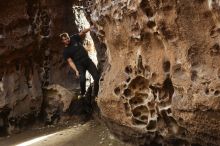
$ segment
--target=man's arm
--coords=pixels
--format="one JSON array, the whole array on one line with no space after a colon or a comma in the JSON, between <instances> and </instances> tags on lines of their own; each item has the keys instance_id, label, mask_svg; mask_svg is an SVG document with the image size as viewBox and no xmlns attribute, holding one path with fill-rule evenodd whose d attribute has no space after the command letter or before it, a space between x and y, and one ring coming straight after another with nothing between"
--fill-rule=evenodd
<instances>
[{"instance_id":1,"label":"man's arm","mask_svg":"<svg viewBox=\"0 0 220 146\"><path fill-rule=\"evenodd\" d=\"M77 69L75 64L71 58L68 58L67 60L70 66L75 72L77 77L79 77L79 73Z\"/></svg>"}]
</instances>

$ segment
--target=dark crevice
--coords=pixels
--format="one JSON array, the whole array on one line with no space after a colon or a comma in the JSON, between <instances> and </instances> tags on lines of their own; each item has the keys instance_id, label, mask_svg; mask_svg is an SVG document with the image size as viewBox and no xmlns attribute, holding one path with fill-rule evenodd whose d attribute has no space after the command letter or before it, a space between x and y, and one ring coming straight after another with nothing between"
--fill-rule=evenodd
<instances>
[{"instance_id":1,"label":"dark crevice","mask_svg":"<svg viewBox=\"0 0 220 146\"><path fill-rule=\"evenodd\" d=\"M147 130L155 130L157 125L157 121L154 120L150 120L147 127Z\"/></svg>"},{"instance_id":2,"label":"dark crevice","mask_svg":"<svg viewBox=\"0 0 220 146\"><path fill-rule=\"evenodd\" d=\"M164 89L167 94L168 92L169 97L173 97L172 96L174 92L174 88L171 80L169 77L167 77L164 82L163 85L163 89Z\"/></svg>"},{"instance_id":3,"label":"dark crevice","mask_svg":"<svg viewBox=\"0 0 220 146\"><path fill-rule=\"evenodd\" d=\"M9 114L11 109L10 109L6 107L6 108L3 109L0 113L0 118L1 122L0 129L0 137L5 136L7 136L9 134L8 131L9 124L8 117Z\"/></svg>"},{"instance_id":4,"label":"dark crevice","mask_svg":"<svg viewBox=\"0 0 220 146\"><path fill-rule=\"evenodd\" d=\"M147 24L148 27L151 28L155 27L156 25L157 24L153 21L149 21Z\"/></svg>"},{"instance_id":5,"label":"dark crevice","mask_svg":"<svg viewBox=\"0 0 220 146\"><path fill-rule=\"evenodd\" d=\"M117 95L121 94L120 93L120 89L121 88L117 87L114 89L114 93Z\"/></svg>"},{"instance_id":6,"label":"dark crevice","mask_svg":"<svg viewBox=\"0 0 220 146\"><path fill-rule=\"evenodd\" d=\"M153 14L154 16L153 10L150 6L149 2L146 0L142 0L142 2L140 4L141 8L145 14L149 17L153 17Z\"/></svg>"},{"instance_id":7,"label":"dark crevice","mask_svg":"<svg viewBox=\"0 0 220 146\"><path fill-rule=\"evenodd\" d=\"M125 69L125 73L130 74L132 73L132 66L130 65L128 66L126 66Z\"/></svg>"},{"instance_id":8,"label":"dark crevice","mask_svg":"<svg viewBox=\"0 0 220 146\"><path fill-rule=\"evenodd\" d=\"M219 89L218 91L217 89L214 93L215 96L218 96L220 93Z\"/></svg>"},{"instance_id":9,"label":"dark crevice","mask_svg":"<svg viewBox=\"0 0 220 146\"><path fill-rule=\"evenodd\" d=\"M192 81L196 81L197 77L197 71L193 70L191 72L191 79Z\"/></svg>"},{"instance_id":10,"label":"dark crevice","mask_svg":"<svg viewBox=\"0 0 220 146\"><path fill-rule=\"evenodd\" d=\"M123 95L124 93L125 97L130 97L132 95L132 91L129 89L125 89Z\"/></svg>"},{"instance_id":11,"label":"dark crevice","mask_svg":"<svg viewBox=\"0 0 220 146\"><path fill-rule=\"evenodd\" d=\"M169 72L170 70L170 61L164 61L163 66L164 73L165 72Z\"/></svg>"}]
</instances>

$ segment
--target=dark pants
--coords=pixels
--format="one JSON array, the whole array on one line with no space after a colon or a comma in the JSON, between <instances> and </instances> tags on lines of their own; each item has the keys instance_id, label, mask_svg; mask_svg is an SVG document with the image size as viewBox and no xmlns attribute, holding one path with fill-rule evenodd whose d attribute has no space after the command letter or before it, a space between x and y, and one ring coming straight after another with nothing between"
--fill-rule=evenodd
<instances>
[{"instance_id":1,"label":"dark pants","mask_svg":"<svg viewBox=\"0 0 220 146\"><path fill-rule=\"evenodd\" d=\"M84 95L86 91L86 72L88 69L88 71L92 76L94 81L92 93L92 96L96 96L98 95L99 85L99 74L97 69L95 65L90 58L86 58L82 60L81 61L76 63L77 70L79 71L80 77L80 83L81 91L81 95Z\"/></svg>"}]
</instances>

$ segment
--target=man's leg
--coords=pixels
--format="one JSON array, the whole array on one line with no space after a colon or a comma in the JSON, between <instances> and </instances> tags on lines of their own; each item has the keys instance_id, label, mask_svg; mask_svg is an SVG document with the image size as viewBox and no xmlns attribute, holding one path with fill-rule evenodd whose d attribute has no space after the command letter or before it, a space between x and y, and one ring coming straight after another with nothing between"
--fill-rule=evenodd
<instances>
[{"instance_id":1,"label":"man's leg","mask_svg":"<svg viewBox=\"0 0 220 146\"><path fill-rule=\"evenodd\" d=\"M87 68L90 74L92 75L94 82L92 93L92 96L97 96L98 95L99 85L99 74L97 69L95 65L91 59L89 59Z\"/></svg>"},{"instance_id":2,"label":"man's leg","mask_svg":"<svg viewBox=\"0 0 220 146\"><path fill-rule=\"evenodd\" d=\"M79 93L83 96L85 94L86 90L86 79L85 75L86 73L86 69L81 65L77 65L77 70L78 70L80 75L79 80L80 78L80 83L81 93Z\"/></svg>"}]
</instances>

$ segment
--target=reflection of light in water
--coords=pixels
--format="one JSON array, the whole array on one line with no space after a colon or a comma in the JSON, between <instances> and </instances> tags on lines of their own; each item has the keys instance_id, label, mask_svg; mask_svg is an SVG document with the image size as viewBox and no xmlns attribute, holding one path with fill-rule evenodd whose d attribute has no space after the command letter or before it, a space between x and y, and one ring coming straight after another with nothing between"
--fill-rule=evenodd
<instances>
[{"instance_id":1,"label":"reflection of light in water","mask_svg":"<svg viewBox=\"0 0 220 146\"><path fill-rule=\"evenodd\" d=\"M30 140L20 144L19 144L15 146L28 146L35 143L43 140L56 134L55 132L54 134L52 134L40 137Z\"/></svg>"}]
</instances>

